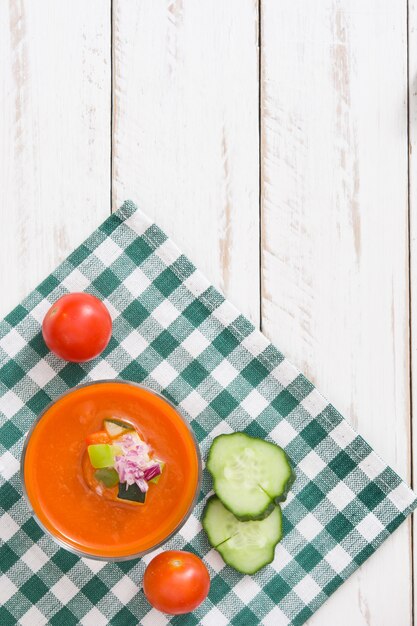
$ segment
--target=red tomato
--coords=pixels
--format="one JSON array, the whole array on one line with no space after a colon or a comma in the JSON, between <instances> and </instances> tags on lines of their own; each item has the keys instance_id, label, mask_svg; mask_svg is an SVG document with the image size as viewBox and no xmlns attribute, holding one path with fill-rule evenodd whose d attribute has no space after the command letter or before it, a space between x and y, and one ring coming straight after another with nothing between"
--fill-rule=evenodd
<instances>
[{"instance_id":1,"label":"red tomato","mask_svg":"<svg viewBox=\"0 0 417 626\"><path fill-rule=\"evenodd\" d=\"M208 571L201 559L191 553L180 551L167 551L159 554L147 565L143 581L143 589L146 597L152 606L161 611L173 615L191 612L203 602L207 595L210 587L210 579Z\"/></svg>"},{"instance_id":2,"label":"red tomato","mask_svg":"<svg viewBox=\"0 0 417 626\"><path fill-rule=\"evenodd\" d=\"M73 293L62 296L49 310L43 320L42 331L45 342L49 349L64 360L75 362L82 362L90 360L99 355L107 345L111 337L112 323L110 315L104 304L96 297L86 293Z\"/></svg>"},{"instance_id":3,"label":"red tomato","mask_svg":"<svg viewBox=\"0 0 417 626\"><path fill-rule=\"evenodd\" d=\"M89 434L86 438L86 444L89 445L99 444L104 443L102 444L110 443L111 439L107 432L103 430L104 431L100 431Z\"/></svg>"}]
</instances>

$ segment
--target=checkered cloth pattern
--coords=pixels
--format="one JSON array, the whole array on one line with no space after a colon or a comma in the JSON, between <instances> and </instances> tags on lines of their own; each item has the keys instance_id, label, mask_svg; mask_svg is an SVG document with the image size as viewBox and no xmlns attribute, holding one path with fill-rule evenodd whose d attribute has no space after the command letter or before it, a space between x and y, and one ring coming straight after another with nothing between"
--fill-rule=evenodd
<instances>
[{"instance_id":1,"label":"checkered cloth pattern","mask_svg":"<svg viewBox=\"0 0 417 626\"><path fill-rule=\"evenodd\" d=\"M294 366L196 270L159 228L140 213L130 201L114 213L0 324L0 383L1 387L0 458L0 625L98 626L161 625L243 626L302 625L326 599L396 529L416 505L416 496ZM285 537L276 550L275 561L252 577L242 575L225 565L218 553L211 549L199 521L212 482L204 470L201 494L193 515L166 547L193 551L203 558L211 573L210 597L191 615L170 618L150 608L140 587L144 568L153 555L117 564L81 559L59 547L37 526L22 495L19 464L25 434L36 416L61 393L82 382L115 377L142 383L160 392L177 405L190 422L205 458L214 436L238 430L279 443L286 449L298 476L283 510ZM64 363L48 351L41 337L41 322L51 303L67 292L85 290L102 298L110 311L114 322L112 340L101 357L86 364Z\"/></svg>"}]
</instances>

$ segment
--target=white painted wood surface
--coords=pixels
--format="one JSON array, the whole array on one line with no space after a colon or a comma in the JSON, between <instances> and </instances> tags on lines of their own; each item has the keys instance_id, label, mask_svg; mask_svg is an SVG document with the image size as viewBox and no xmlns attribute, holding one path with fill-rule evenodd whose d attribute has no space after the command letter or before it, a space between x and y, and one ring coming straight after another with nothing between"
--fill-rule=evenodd
<instances>
[{"instance_id":1,"label":"white painted wood surface","mask_svg":"<svg viewBox=\"0 0 417 626\"><path fill-rule=\"evenodd\" d=\"M114 78L113 207L118 207L128 196L159 223L210 279L218 285L255 323L259 323L259 200L257 5L253 0L203 1L188 0L164 1L114 0Z\"/></svg>"},{"instance_id":2,"label":"white painted wood surface","mask_svg":"<svg viewBox=\"0 0 417 626\"><path fill-rule=\"evenodd\" d=\"M263 331L311 378L374 447L405 479L410 477L409 407L407 109L406 4L377 0L321 1L313 11L306 11L306 2L264 0L262 26L263 62L262 85L262 291ZM406 524L329 601L308 623L312 625L335 624L339 626L411 624L411 588L410 529Z\"/></svg>"},{"instance_id":3,"label":"white painted wood surface","mask_svg":"<svg viewBox=\"0 0 417 626\"><path fill-rule=\"evenodd\" d=\"M2 294L0 300L0 316L4 315L32 289L77 245L100 223L110 211L110 103L111 99L110 4L101 0L74 0L70 2L51 0L12 0L0 2L0 216L2 224L0 253Z\"/></svg>"},{"instance_id":4,"label":"white painted wood surface","mask_svg":"<svg viewBox=\"0 0 417 626\"><path fill-rule=\"evenodd\" d=\"M417 275L417 176L415 172L417 148L417 9L414 0L407 5L406 0L323 0L318 4L303 0L172 0L124 0L56 1L15 0L0 3L0 189L2 293L0 314L5 314L111 211L129 197L158 222L217 286L275 342L305 372L402 476L411 479L410 391L416 392L416 374L411 380L409 317L409 252L412 278ZM407 523L309 620L310 626L412 626L411 524ZM415 281L410 280L413 366L417 363L417 330ZM409 138L414 150L408 163L407 88L410 94ZM408 228L408 185L410 181L410 247ZM259 14L261 18L261 53L258 57ZM407 47L409 43L409 78L407 82Z\"/></svg>"}]
</instances>

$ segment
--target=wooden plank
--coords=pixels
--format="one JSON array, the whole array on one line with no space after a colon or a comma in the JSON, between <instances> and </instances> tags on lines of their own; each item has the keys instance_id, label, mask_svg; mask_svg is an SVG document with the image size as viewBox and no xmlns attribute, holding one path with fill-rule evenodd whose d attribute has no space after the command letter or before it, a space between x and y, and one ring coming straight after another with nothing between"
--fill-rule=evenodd
<instances>
[{"instance_id":1,"label":"wooden plank","mask_svg":"<svg viewBox=\"0 0 417 626\"><path fill-rule=\"evenodd\" d=\"M110 211L110 2L75 0L69 3L48 0L38 3L17 0L0 3L0 96L2 120L0 127L0 186L2 197L0 208L3 233L0 251L0 265L2 269L2 295L0 306L1 317L54 268Z\"/></svg>"},{"instance_id":2,"label":"wooden plank","mask_svg":"<svg viewBox=\"0 0 417 626\"><path fill-rule=\"evenodd\" d=\"M417 448L417 429L416 418L417 396L417 174L416 170L417 164L417 26L417 1L409 0L408 15L408 56L409 66L408 70L409 122L409 207L410 229L410 270L411 356L411 378L413 439L412 443L413 459ZM414 623L417 623L417 586L416 582L417 562L417 527L414 514L413 519L413 563ZM417 469L415 460L413 466L413 485L415 490L417 483Z\"/></svg>"},{"instance_id":3,"label":"wooden plank","mask_svg":"<svg viewBox=\"0 0 417 626\"><path fill-rule=\"evenodd\" d=\"M113 207L119 206L124 199L131 198L168 233L209 278L257 324L259 320L259 230L257 1L252 0L207 1L199 4L189 0L167 2L163 0L114 0L113 29L114 52L113 185Z\"/></svg>"},{"instance_id":4,"label":"wooden plank","mask_svg":"<svg viewBox=\"0 0 417 626\"><path fill-rule=\"evenodd\" d=\"M407 181L407 1L393 2L386 0L324 0L318 4L300 0L262 0L262 297L263 330L306 373L376 449L406 480L410 477ZM309 622L310 626L327 624L356 625L411 624L411 588L410 527L406 524L347 582Z\"/></svg>"}]
</instances>

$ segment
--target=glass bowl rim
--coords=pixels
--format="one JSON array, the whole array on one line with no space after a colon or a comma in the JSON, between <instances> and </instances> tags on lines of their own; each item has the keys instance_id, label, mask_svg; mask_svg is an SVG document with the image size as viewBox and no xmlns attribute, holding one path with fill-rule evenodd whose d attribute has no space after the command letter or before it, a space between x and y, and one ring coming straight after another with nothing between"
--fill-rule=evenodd
<instances>
[{"instance_id":1,"label":"glass bowl rim","mask_svg":"<svg viewBox=\"0 0 417 626\"><path fill-rule=\"evenodd\" d=\"M111 562L121 562L141 558L166 544L185 524L191 515L197 502L201 488L202 476L202 461L201 452L195 434L188 421L174 404L160 393L145 385L131 381L117 378L113 379L103 379L81 383L62 393L53 400L37 415L26 435L22 450L20 462L20 476L24 498L29 507L31 513L36 522L45 533L60 547L82 558ZM183 518L167 537L150 548L130 555L116 556L104 556L87 553L74 547L52 533L41 521L38 517L27 493L24 474L24 467L27 448L31 435L42 418L49 409L64 397L80 389L106 383L122 384L141 389L158 397L172 408L188 430L195 447L197 458L197 469L198 473L195 494Z\"/></svg>"}]
</instances>

